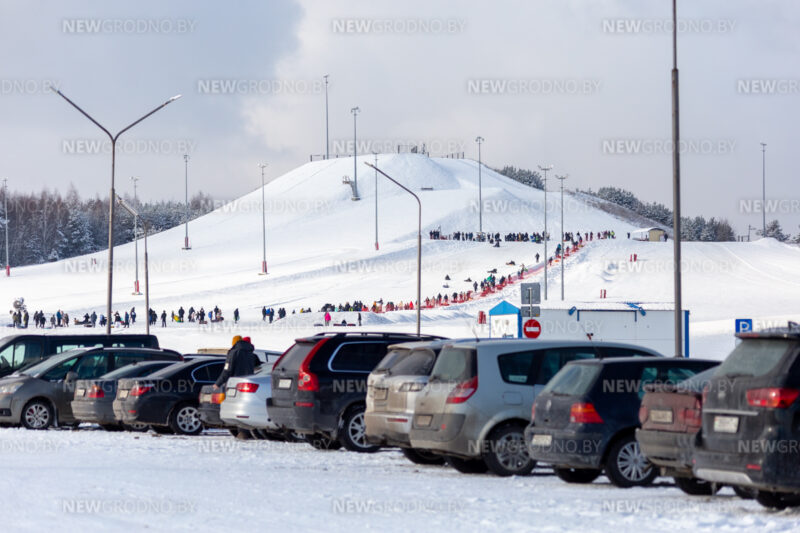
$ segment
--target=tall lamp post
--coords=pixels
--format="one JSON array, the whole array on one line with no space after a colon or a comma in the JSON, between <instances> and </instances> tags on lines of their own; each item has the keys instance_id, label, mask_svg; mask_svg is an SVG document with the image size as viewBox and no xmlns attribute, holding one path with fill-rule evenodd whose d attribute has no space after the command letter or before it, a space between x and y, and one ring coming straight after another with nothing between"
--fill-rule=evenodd
<instances>
[{"instance_id":1,"label":"tall lamp post","mask_svg":"<svg viewBox=\"0 0 800 533\"><path fill-rule=\"evenodd\" d=\"M261 177L262 185L261 189L262 195L262 268L261 275L265 275L269 272L267 271L266 250L266 231L265 208L265 179L264 170L268 165L265 163L260 163L259 166L261 169Z\"/></svg>"},{"instance_id":2,"label":"tall lamp post","mask_svg":"<svg viewBox=\"0 0 800 533\"><path fill-rule=\"evenodd\" d=\"M145 303L147 320L146 321L146 334L150 335L150 317L149 294L149 282L148 257L147 238L149 230L148 223L144 220L142 220L142 225L144 233L144 263L145 285ZM139 217L138 212L132 207L125 202L122 198L117 195L117 202L137 220Z\"/></svg>"},{"instance_id":3,"label":"tall lamp post","mask_svg":"<svg viewBox=\"0 0 800 533\"><path fill-rule=\"evenodd\" d=\"M766 237L766 205L765 182L765 153L766 143L761 143L762 149L762 237Z\"/></svg>"},{"instance_id":4,"label":"tall lamp post","mask_svg":"<svg viewBox=\"0 0 800 533\"><path fill-rule=\"evenodd\" d=\"M377 171L378 159L378 153L373 151L373 154L375 158L375 222L375 247L376 251L379 250L378 227L378 175Z\"/></svg>"},{"instance_id":5,"label":"tall lamp post","mask_svg":"<svg viewBox=\"0 0 800 533\"><path fill-rule=\"evenodd\" d=\"M354 196L353 200L359 200L357 185L357 146L356 123L357 115L360 111L359 107L350 108L354 118L354 147L353 151L354 157L354 183L353 188Z\"/></svg>"},{"instance_id":6,"label":"tall lamp post","mask_svg":"<svg viewBox=\"0 0 800 533\"><path fill-rule=\"evenodd\" d=\"M329 75L323 75L325 82L325 113L326 135L326 141L325 160L329 159L329 131L328 108L328 79Z\"/></svg>"},{"instance_id":7,"label":"tall lamp post","mask_svg":"<svg viewBox=\"0 0 800 533\"><path fill-rule=\"evenodd\" d=\"M479 236L483 236L482 227L482 178L481 169L482 165L481 160L481 145L484 141L483 137L479 136L474 140L478 144L479 160L478 170L479 184Z\"/></svg>"},{"instance_id":8,"label":"tall lamp post","mask_svg":"<svg viewBox=\"0 0 800 533\"><path fill-rule=\"evenodd\" d=\"M4 186L4 220L5 242L5 269L7 277L11 276L10 275L9 250L8 228L9 220L7 202L7 196L8 192L7 183L7 178L3 178Z\"/></svg>"},{"instance_id":9,"label":"tall lamp post","mask_svg":"<svg viewBox=\"0 0 800 533\"><path fill-rule=\"evenodd\" d=\"M138 215L134 215L134 231L135 253L135 272L134 295L140 295L139 282L138 259ZM130 178L133 183L134 191L134 204L138 209L137 192L137 182L141 178L132 176Z\"/></svg>"},{"instance_id":10,"label":"tall lamp post","mask_svg":"<svg viewBox=\"0 0 800 533\"><path fill-rule=\"evenodd\" d=\"M677 65L677 0L673 0L673 57L672 80L672 117L673 149L673 209L674 285L675 313L674 319L675 357L683 357L683 322L681 278L681 236L680 183L679 116L679 73Z\"/></svg>"},{"instance_id":11,"label":"tall lamp post","mask_svg":"<svg viewBox=\"0 0 800 533\"><path fill-rule=\"evenodd\" d=\"M365 162L366 165L375 169L379 173L394 183L414 197L418 204L418 228L417 251L417 277L416 330L417 336L420 337L421 325L421 248L422 236L421 202L418 196L409 189L370 163Z\"/></svg>"},{"instance_id":12,"label":"tall lamp post","mask_svg":"<svg viewBox=\"0 0 800 533\"><path fill-rule=\"evenodd\" d=\"M543 186L544 190L544 232L543 236L544 244L544 299L548 300L548 260L547 243L548 239L547 230L547 172L553 169L553 164L545 166L539 166L539 168L544 174L544 182Z\"/></svg>"},{"instance_id":13,"label":"tall lamp post","mask_svg":"<svg viewBox=\"0 0 800 533\"><path fill-rule=\"evenodd\" d=\"M115 161L116 143L118 139L122 134L169 104L181 97L181 95L174 96L162 104L124 128L115 135L111 134L110 132L76 104L63 94L60 90L53 88L54 92L60 96L98 127L111 139L112 149L111 184L109 199L108 244L108 269L107 292L107 317L106 332L109 336L111 332L113 265L113 253L114 245L113 240L114 208L116 195L114 186L115 170Z\"/></svg>"},{"instance_id":14,"label":"tall lamp post","mask_svg":"<svg viewBox=\"0 0 800 533\"><path fill-rule=\"evenodd\" d=\"M188 154L184 154L185 168L185 241L184 245L183 250L190 250L191 248L189 243L188 228L189 214L188 191L188 162L189 158Z\"/></svg>"},{"instance_id":15,"label":"tall lamp post","mask_svg":"<svg viewBox=\"0 0 800 533\"><path fill-rule=\"evenodd\" d=\"M564 262L565 257L564 238L564 204L563 200L564 186L564 180L567 179L568 175L556 176L556 178L560 180L561 184L560 186L561 192L561 262L561 300L564 300Z\"/></svg>"}]
</instances>

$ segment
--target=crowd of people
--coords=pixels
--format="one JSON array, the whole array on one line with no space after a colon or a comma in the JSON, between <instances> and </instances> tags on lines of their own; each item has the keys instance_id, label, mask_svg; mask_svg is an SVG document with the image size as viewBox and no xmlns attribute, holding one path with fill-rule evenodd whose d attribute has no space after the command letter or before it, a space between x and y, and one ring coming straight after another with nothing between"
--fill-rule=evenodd
<instances>
[{"instance_id":1,"label":"crowd of people","mask_svg":"<svg viewBox=\"0 0 800 533\"><path fill-rule=\"evenodd\" d=\"M503 238L499 232L493 233L483 233L456 231L449 234L443 234L440 229L429 231L429 236L431 240L447 240L466 241L487 242L496 246L502 241L511 242L529 242L537 244L544 242L545 236L545 232L516 232L508 233ZM564 240L577 244L584 241L593 241L595 238L600 239L616 238L614 230L606 230L596 232L592 231L588 232L564 232ZM549 231L546 235L548 241L553 240Z\"/></svg>"}]
</instances>

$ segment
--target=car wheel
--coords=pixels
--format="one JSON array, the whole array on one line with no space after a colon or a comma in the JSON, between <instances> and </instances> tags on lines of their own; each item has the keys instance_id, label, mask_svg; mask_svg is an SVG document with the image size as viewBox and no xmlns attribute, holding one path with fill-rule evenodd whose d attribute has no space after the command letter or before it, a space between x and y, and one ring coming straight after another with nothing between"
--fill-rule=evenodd
<instances>
[{"instance_id":1,"label":"car wheel","mask_svg":"<svg viewBox=\"0 0 800 533\"><path fill-rule=\"evenodd\" d=\"M629 435L617 441L610 450L605 465L605 471L612 484L620 488L627 488L637 486L646 486L652 483L659 473L642 453L638 443L633 436Z\"/></svg>"},{"instance_id":2,"label":"car wheel","mask_svg":"<svg viewBox=\"0 0 800 533\"><path fill-rule=\"evenodd\" d=\"M735 485L731 487L737 496L742 499L750 500L754 499L758 490L740 486Z\"/></svg>"},{"instance_id":3,"label":"car wheel","mask_svg":"<svg viewBox=\"0 0 800 533\"><path fill-rule=\"evenodd\" d=\"M427 451L408 448L403 448L402 452L405 457L413 463L421 465L444 465L446 461L444 457Z\"/></svg>"},{"instance_id":4,"label":"car wheel","mask_svg":"<svg viewBox=\"0 0 800 533\"><path fill-rule=\"evenodd\" d=\"M157 434L174 434L174 432L170 427L166 426L153 425L149 427Z\"/></svg>"},{"instance_id":5,"label":"car wheel","mask_svg":"<svg viewBox=\"0 0 800 533\"><path fill-rule=\"evenodd\" d=\"M786 509L788 507L793 507L800 506L800 494L796 493L782 493L757 490L755 497L756 501L763 506L769 508L780 510Z\"/></svg>"},{"instance_id":6,"label":"car wheel","mask_svg":"<svg viewBox=\"0 0 800 533\"><path fill-rule=\"evenodd\" d=\"M115 432L122 431L123 429L122 425L114 424L101 424L100 426L103 430L111 432Z\"/></svg>"},{"instance_id":7,"label":"car wheel","mask_svg":"<svg viewBox=\"0 0 800 533\"><path fill-rule=\"evenodd\" d=\"M313 447L318 450L329 451L341 449L342 445L338 440L334 440L328 437L321 435L314 435L306 437L306 441Z\"/></svg>"},{"instance_id":8,"label":"car wheel","mask_svg":"<svg viewBox=\"0 0 800 533\"><path fill-rule=\"evenodd\" d=\"M365 408L362 406L350 409L343 418L339 434L340 442L347 450L362 453L373 453L378 451L381 447L369 443L366 438L366 429L364 416Z\"/></svg>"},{"instance_id":9,"label":"car wheel","mask_svg":"<svg viewBox=\"0 0 800 533\"><path fill-rule=\"evenodd\" d=\"M484 452L483 459L488 469L498 476L529 475L537 463L529 455L522 428L514 425L507 425L493 430L488 440L489 449Z\"/></svg>"},{"instance_id":10,"label":"car wheel","mask_svg":"<svg viewBox=\"0 0 800 533\"><path fill-rule=\"evenodd\" d=\"M695 478L675 477L674 481L677 487L685 493L689 495L706 496L712 495L718 491L721 486L717 484Z\"/></svg>"},{"instance_id":11,"label":"car wheel","mask_svg":"<svg viewBox=\"0 0 800 533\"><path fill-rule=\"evenodd\" d=\"M557 477L563 481L569 483L575 483L584 484L593 482L596 478L600 476L602 472L600 469L584 469L564 468L554 467L554 471Z\"/></svg>"},{"instance_id":12,"label":"car wheel","mask_svg":"<svg viewBox=\"0 0 800 533\"><path fill-rule=\"evenodd\" d=\"M45 400L31 400L23 409L21 419L21 423L25 428L35 430L43 430L53 425L54 421L54 414L52 406Z\"/></svg>"},{"instance_id":13,"label":"car wheel","mask_svg":"<svg viewBox=\"0 0 800 533\"><path fill-rule=\"evenodd\" d=\"M203 428L203 424L199 416L199 412L196 406L189 404L182 404L174 408L170 416L169 423L170 428L177 434L186 435L196 435L202 432Z\"/></svg>"},{"instance_id":14,"label":"car wheel","mask_svg":"<svg viewBox=\"0 0 800 533\"><path fill-rule=\"evenodd\" d=\"M486 464L482 459L466 459L450 456L446 456L446 460L449 465L461 473L468 474L476 474L485 473L489 470Z\"/></svg>"},{"instance_id":15,"label":"car wheel","mask_svg":"<svg viewBox=\"0 0 800 533\"><path fill-rule=\"evenodd\" d=\"M228 428L228 430L232 436L236 437L238 435L239 431L239 429L237 428Z\"/></svg>"},{"instance_id":16,"label":"car wheel","mask_svg":"<svg viewBox=\"0 0 800 533\"><path fill-rule=\"evenodd\" d=\"M135 422L131 424L122 423L121 426L123 430L131 432L143 432L147 431L150 427L149 425L143 423Z\"/></svg>"}]
</instances>

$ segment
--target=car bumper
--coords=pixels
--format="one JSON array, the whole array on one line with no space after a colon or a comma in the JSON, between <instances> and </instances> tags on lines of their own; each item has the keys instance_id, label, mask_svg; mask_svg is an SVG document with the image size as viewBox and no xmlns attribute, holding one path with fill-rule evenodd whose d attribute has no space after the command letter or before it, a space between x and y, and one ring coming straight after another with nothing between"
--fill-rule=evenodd
<instances>
[{"instance_id":1,"label":"car bumper","mask_svg":"<svg viewBox=\"0 0 800 533\"><path fill-rule=\"evenodd\" d=\"M323 434L332 438L336 438L338 431L338 420L334 417L321 414L320 403L312 400L297 400L300 405L286 406L276 406L269 403L267 408L270 417L278 428L306 435Z\"/></svg>"},{"instance_id":2,"label":"car bumper","mask_svg":"<svg viewBox=\"0 0 800 533\"><path fill-rule=\"evenodd\" d=\"M265 398L256 398L245 400L237 398L230 398L226 397L220 408L220 418L225 424L250 429L266 429L275 430L279 427L274 424L268 416Z\"/></svg>"},{"instance_id":3,"label":"car bumper","mask_svg":"<svg viewBox=\"0 0 800 533\"><path fill-rule=\"evenodd\" d=\"M7 424L20 424L23 405L22 401L18 399L13 395L0 395L0 423Z\"/></svg>"},{"instance_id":4,"label":"car bumper","mask_svg":"<svg viewBox=\"0 0 800 533\"><path fill-rule=\"evenodd\" d=\"M767 491L786 492L800 492L800 466L796 452L786 454L775 452L750 453L746 454L735 452L721 452L698 448L694 454L695 463L693 470L695 476L705 480L749 487Z\"/></svg>"},{"instance_id":5,"label":"car bumper","mask_svg":"<svg viewBox=\"0 0 800 533\"><path fill-rule=\"evenodd\" d=\"M528 447L529 455L536 461L569 468L601 468L605 441L603 433L587 432L570 429L553 429L528 426L525 431L525 440Z\"/></svg>"},{"instance_id":6,"label":"car bumper","mask_svg":"<svg viewBox=\"0 0 800 533\"><path fill-rule=\"evenodd\" d=\"M101 424L115 424L121 421L115 416L112 402L103 402L73 401L71 405L73 416L77 421Z\"/></svg>"},{"instance_id":7,"label":"car bumper","mask_svg":"<svg viewBox=\"0 0 800 533\"><path fill-rule=\"evenodd\" d=\"M471 431L472 425L482 425L469 422L466 414L458 413L433 414L429 424L420 425L420 415L416 415L415 420L409 433L410 445L414 448L440 452L444 454L468 458L481 457L482 447L477 438L480 430Z\"/></svg>"},{"instance_id":8,"label":"car bumper","mask_svg":"<svg viewBox=\"0 0 800 533\"><path fill-rule=\"evenodd\" d=\"M398 412L394 413L387 412L375 413L368 412L365 414L366 434L367 440L372 443L384 446L388 446L411 447L410 434L412 427L413 413Z\"/></svg>"},{"instance_id":9,"label":"car bumper","mask_svg":"<svg viewBox=\"0 0 800 533\"><path fill-rule=\"evenodd\" d=\"M131 424L135 422L147 424L162 425L167 425L167 415L170 411L162 403L157 401L139 400L132 401L126 400L119 401L115 400L113 404L113 410L115 418L120 421Z\"/></svg>"},{"instance_id":10,"label":"car bumper","mask_svg":"<svg viewBox=\"0 0 800 533\"><path fill-rule=\"evenodd\" d=\"M227 427L227 425L221 418L219 405L200 404L198 410L200 418L206 427Z\"/></svg>"},{"instance_id":11,"label":"car bumper","mask_svg":"<svg viewBox=\"0 0 800 533\"><path fill-rule=\"evenodd\" d=\"M692 467L692 455L694 434L637 429L636 438L644 455L655 465L659 467L690 474Z\"/></svg>"}]
</instances>

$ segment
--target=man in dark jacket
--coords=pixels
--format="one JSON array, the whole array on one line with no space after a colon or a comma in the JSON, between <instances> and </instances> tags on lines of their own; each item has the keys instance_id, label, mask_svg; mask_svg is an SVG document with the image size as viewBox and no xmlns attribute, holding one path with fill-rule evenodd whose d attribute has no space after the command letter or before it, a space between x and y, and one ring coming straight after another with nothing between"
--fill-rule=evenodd
<instances>
[{"instance_id":1,"label":"man in dark jacket","mask_svg":"<svg viewBox=\"0 0 800 533\"><path fill-rule=\"evenodd\" d=\"M225 365L223 370L213 388L218 389L225 385L229 377L238 377L252 375L255 371L256 366L260 365L260 361L254 352L254 347L249 336L242 338L236 335L232 348L228 351Z\"/></svg>"}]
</instances>

